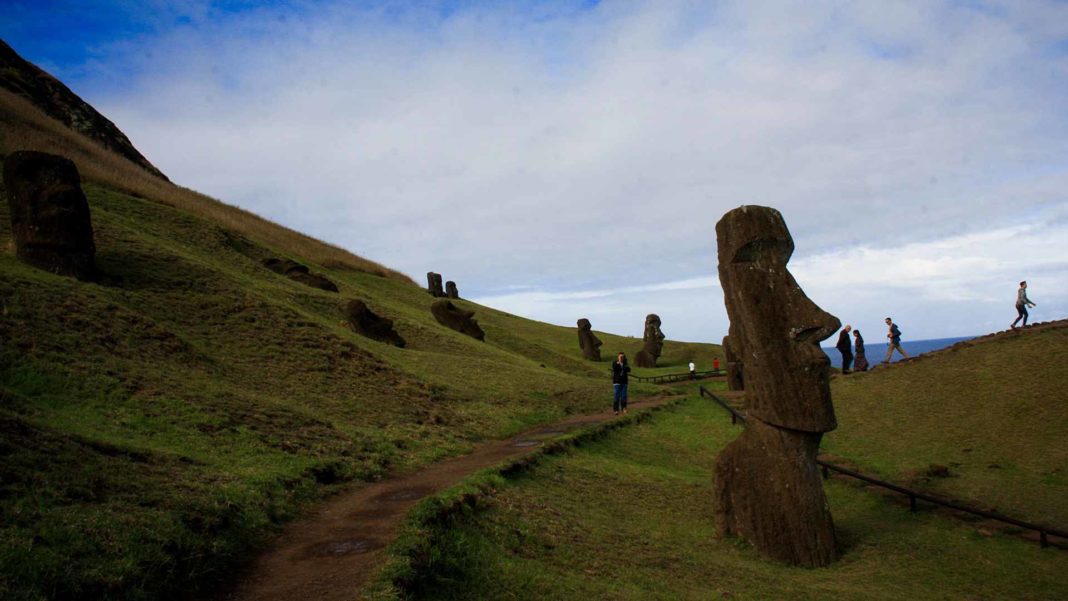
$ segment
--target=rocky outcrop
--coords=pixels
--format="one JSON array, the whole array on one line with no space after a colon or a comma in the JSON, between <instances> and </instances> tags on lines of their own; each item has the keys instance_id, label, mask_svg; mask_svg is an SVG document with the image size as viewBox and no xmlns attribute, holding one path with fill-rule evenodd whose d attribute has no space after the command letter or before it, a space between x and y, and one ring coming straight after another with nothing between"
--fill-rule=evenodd
<instances>
[{"instance_id":1,"label":"rocky outcrop","mask_svg":"<svg viewBox=\"0 0 1068 601\"><path fill-rule=\"evenodd\" d=\"M338 293L339 290L335 283L320 274L311 273L308 267L290 259L269 258L262 261L264 266L273 271L305 285L327 291Z\"/></svg>"},{"instance_id":2,"label":"rocky outcrop","mask_svg":"<svg viewBox=\"0 0 1068 601\"><path fill-rule=\"evenodd\" d=\"M837 427L829 387L829 360L818 344L839 329L840 321L817 306L805 295L786 267L795 246L780 212L767 207L744 206L729 212L717 223L719 274L730 322L729 345L745 362L745 395L748 413L744 432L721 452L716 463L715 516L717 533L722 536L737 535L749 540L762 554L787 563L812 567L829 565L837 558L834 526L815 461L822 434Z\"/></svg>"},{"instance_id":3,"label":"rocky outcrop","mask_svg":"<svg viewBox=\"0 0 1068 601\"><path fill-rule=\"evenodd\" d=\"M355 332L366 337L402 348L406 346L406 342L394 329L392 320L380 316L375 313L361 300L352 300L345 306L345 315L349 324Z\"/></svg>"},{"instance_id":4,"label":"rocky outcrop","mask_svg":"<svg viewBox=\"0 0 1068 601\"><path fill-rule=\"evenodd\" d=\"M485 340L485 334L478 324L473 318L474 312L462 309L453 304L450 300L443 299L432 303L431 312L438 322L447 327L481 341Z\"/></svg>"},{"instance_id":5,"label":"rocky outcrop","mask_svg":"<svg viewBox=\"0 0 1068 601\"><path fill-rule=\"evenodd\" d=\"M98 274L95 265L95 245L88 202L81 188L78 170L73 162L61 156L31 151L19 151L9 155L4 162L3 179L7 193L12 231L17 258L23 262L46 271L87 281L95 280Z\"/></svg>"},{"instance_id":6,"label":"rocky outcrop","mask_svg":"<svg viewBox=\"0 0 1068 601\"><path fill-rule=\"evenodd\" d=\"M442 287L442 275L434 272L428 272L427 275L428 285L427 292L435 297L444 297L445 293Z\"/></svg>"},{"instance_id":7,"label":"rocky outcrop","mask_svg":"<svg viewBox=\"0 0 1068 601\"><path fill-rule=\"evenodd\" d=\"M635 362L638 367L651 368L656 367L657 360L662 353L663 341L665 337L660 328L661 324L660 318L655 314L650 314L646 316L643 338L643 348L636 354Z\"/></svg>"},{"instance_id":8,"label":"rocky outcrop","mask_svg":"<svg viewBox=\"0 0 1068 601\"><path fill-rule=\"evenodd\" d=\"M603 343L593 334L591 322L586 318L582 318L577 321L578 336L579 344L585 358L592 361L601 361L600 348Z\"/></svg>"},{"instance_id":9,"label":"rocky outcrop","mask_svg":"<svg viewBox=\"0 0 1068 601\"><path fill-rule=\"evenodd\" d=\"M126 136L109 120L75 94L64 84L17 54L9 45L0 40L0 86L26 99L50 117L93 140L109 150L126 158L158 177L168 179L137 150Z\"/></svg>"}]
</instances>

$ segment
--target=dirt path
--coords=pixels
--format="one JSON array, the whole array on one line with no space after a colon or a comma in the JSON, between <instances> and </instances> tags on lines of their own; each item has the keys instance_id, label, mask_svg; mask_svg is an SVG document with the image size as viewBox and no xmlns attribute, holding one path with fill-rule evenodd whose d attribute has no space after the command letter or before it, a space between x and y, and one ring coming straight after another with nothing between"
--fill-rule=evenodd
<instances>
[{"instance_id":1,"label":"dirt path","mask_svg":"<svg viewBox=\"0 0 1068 601\"><path fill-rule=\"evenodd\" d=\"M394 538L408 511L421 499L455 484L474 472L533 451L543 441L580 427L596 424L614 418L610 411L598 414L578 416L527 431L507 439L487 442L468 454L439 462L416 472L380 482L365 484L327 500L313 513L289 525L269 550L260 555L242 575L231 590L215 595L213 599L261 601L280 600L319 601L359 599L360 591L384 559L383 550ZM668 402L667 396L631 403L632 410L654 407Z\"/></svg>"}]
</instances>

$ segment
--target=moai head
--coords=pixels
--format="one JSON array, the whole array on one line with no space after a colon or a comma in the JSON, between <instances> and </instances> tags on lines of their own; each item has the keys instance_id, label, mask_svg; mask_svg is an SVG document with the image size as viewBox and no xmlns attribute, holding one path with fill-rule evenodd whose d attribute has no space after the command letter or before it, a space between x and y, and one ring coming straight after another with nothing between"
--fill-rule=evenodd
<instances>
[{"instance_id":1,"label":"moai head","mask_svg":"<svg viewBox=\"0 0 1068 601\"><path fill-rule=\"evenodd\" d=\"M445 287L446 297L452 299L459 299L457 284L453 281L447 281Z\"/></svg>"},{"instance_id":2,"label":"moai head","mask_svg":"<svg viewBox=\"0 0 1068 601\"><path fill-rule=\"evenodd\" d=\"M459 308L450 301L445 299L432 303L431 311L436 320L443 325L481 341L485 339L485 333L473 318L474 312Z\"/></svg>"},{"instance_id":3,"label":"moai head","mask_svg":"<svg viewBox=\"0 0 1068 601\"><path fill-rule=\"evenodd\" d=\"M352 300L345 306L345 315L350 325L354 331L364 336L399 347L406 347L406 342L394 329L392 320L376 315L362 300Z\"/></svg>"},{"instance_id":4,"label":"moai head","mask_svg":"<svg viewBox=\"0 0 1068 601\"><path fill-rule=\"evenodd\" d=\"M442 277L440 274L433 272L427 272L428 286L427 292L435 297L444 297L445 293L442 287Z\"/></svg>"},{"instance_id":5,"label":"moai head","mask_svg":"<svg viewBox=\"0 0 1068 601\"><path fill-rule=\"evenodd\" d=\"M595 336L592 331L592 326L589 320L585 318L581 318L577 322L579 344L585 358L594 361L600 361L600 348L603 342Z\"/></svg>"},{"instance_id":6,"label":"moai head","mask_svg":"<svg viewBox=\"0 0 1068 601\"><path fill-rule=\"evenodd\" d=\"M662 353L663 341L665 337L661 330L661 321L658 315L654 314L650 314L646 316L643 338L643 350L655 357L659 357Z\"/></svg>"},{"instance_id":7,"label":"moai head","mask_svg":"<svg viewBox=\"0 0 1068 601\"><path fill-rule=\"evenodd\" d=\"M824 311L806 296L786 267L794 248L792 238L780 213L771 207L743 206L726 213L717 224L719 273L730 323L730 345L745 366L745 382L748 412L762 421L780 427L809 432L827 432L837 427L829 387L830 361L818 344L838 330L840 321Z\"/></svg>"},{"instance_id":8,"label":"moai head","mask_svg":"<svg viewBox=\"0 0 1068 601\"><path fill-rule=\"evenodd\" d=\"M80 186L80 176L74 163L64 157L33 151L18 151L10 154L4 161L3 177L8 196L13 238L16 246L16 255L23 262L54 273L76 277L82 281L96 278L95 249L89 206Z\"/></svg>"}]
</instances>

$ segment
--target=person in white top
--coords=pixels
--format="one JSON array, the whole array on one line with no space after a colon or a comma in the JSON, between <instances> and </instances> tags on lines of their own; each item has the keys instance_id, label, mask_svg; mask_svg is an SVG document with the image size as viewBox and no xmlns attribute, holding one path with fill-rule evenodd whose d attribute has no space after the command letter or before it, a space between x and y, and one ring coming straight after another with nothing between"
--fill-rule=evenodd
<instances>
[{"instance_id":1,"label":"person in white top","mask_svg":"<svg viewBox=\"0 0 1068 601\"><path fill-rule=\"evenodd\" d=\"M696 379L696 368L695 363L691 361L690 363L689 361L689 368L691 379Z\"/></svg>"}]
</instances>

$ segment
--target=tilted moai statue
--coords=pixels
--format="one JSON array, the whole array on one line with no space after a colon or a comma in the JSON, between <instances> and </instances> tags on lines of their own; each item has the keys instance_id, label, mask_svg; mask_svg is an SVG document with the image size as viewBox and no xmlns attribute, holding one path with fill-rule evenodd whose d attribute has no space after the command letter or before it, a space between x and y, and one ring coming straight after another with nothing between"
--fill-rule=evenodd
<instances>
[{"instance_id":1,"label":"tilted moai statue","mask_svg":"<svg viewBox=\"0 0 1068 601\"><path fill-rule=\"evenodd\" d=\"M660 318L655 314L649 314L646 318L643 339L643 348L636 355L635 360L637 367L649 368L656 367L656 362L662 351L663 343L665 337L660 328L661 324Z\"/></svg>"},{"instance_id":2,"label":"tilted moai statue","mask_svg":"<svg viewBox=\"0 0 1068 601\"><path fill-rule=\"evenodd\" d=\"M345 306L345 314L348 322L354 331L364 336L402 348L406 346L406 341L393 329L393 321L387 318L379 316L369 309L362 300L352 300Z\"/></svg>"},{"instance_id":3,"label":"tilted moai statue","mask_svg":"<svg viewBox=\"0 0 1068 601\"><path fill-rule=\"evenodd\" d=\"M427 292L435 297L444 297L445 293L442 287L442 278L441 274L431 272L427 272L428 286Z\"/></svg>"},{"instance_id":4,"label":"tilted moai statue","mask_svg":"<svg viewBox=\"0 0 1068 601\"><path fill-rule=\"evenodd\" d=\"M604 343L593 334L591 322L586 318L581 318L577 322L579 344L585 358L592 361L601 361L600 348Z\"/></svg>"},{"instance_id":5,"label":"tilted moai statue","mask_svg":"<svg viewBox=\"0 0 1068 601\"><path fill-rule=\"evenodd\" d=\"M715 469L715 516L718 535L740 535L769 557L792 564L812 567L829 565L837 558L834 526L815 461L822 434L837 427L829 387L829 360L818 344L838 330L841 322L815 305L800 288L786 267L795 245L780 212L767 207L745 206L729 211L717 224L719 273L730 323L730 345L745 361L745 391L747 419L743 433L720 452Z\"/></svg>"},{"instance_id":6,"label":"tilted moai statue","mask_svg":"<svg viewBox=\"0 0 1068 601\"><path fill-rule=\"evenodd\" d=\"M446 293L446 297L452 299L459 299L458 289L454 281L447 281L445 288Z\"/></svg>"},{"instance_id":7,"label":"tilted moai statue","mask_svg":"<svg viewBox=\"0 0 1068 601\"><path fill-rule=\"evenodd\" d=\"M474 312L457 307L451 301L444 299L432 303L431 311L436 320L443 325L481 341L485 340L485 333L473 318Z\"/></svg>"},{"instance_id":8,"label":"tilted moai statue","mask_svg":"<svg viewBox=\"0 0 1068 601\"><path fill-rule=\"evenodd\" d=\"M725 354L728 390L733 391L739 391L744 390L743 364L735 350L731 345L730 340L730 335L723 337L722 346Z\"/></svg>"},{"instance_id":9,"label":"tilted moai statue","mask_svg":"<svg viewBox=\"0 0 1068 601\"><path fill-rule=\"evenodd\" d=\"M65 157L34 151L16 151L7 156L4 162L3 175L8 201L12 231L17 258L27 264L60 275L71 276L84 281L95 280L98 275L95 265L95 247L89 207L80 185L80 176L74 163Z\"/></svg>"}]
</instances>

